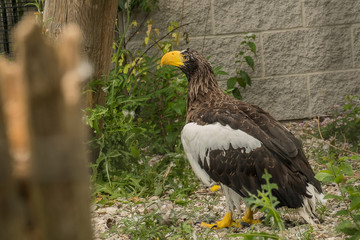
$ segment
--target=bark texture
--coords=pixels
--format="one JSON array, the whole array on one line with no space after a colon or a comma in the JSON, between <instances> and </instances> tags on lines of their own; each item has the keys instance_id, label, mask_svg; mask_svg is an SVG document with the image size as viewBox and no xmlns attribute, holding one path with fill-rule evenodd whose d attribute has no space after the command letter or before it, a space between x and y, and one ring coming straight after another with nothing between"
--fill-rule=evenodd
<instances>
[{"instance_id":1,"label":"bark texture","mask_svg":"<svg viewBox=\"0 0 360 240\"><path fill-rule=\"evenodd\" d=\"M83 33L84 43L82 53L87 56L94 69L93 79L100 79L109 74L111 63L111 57L117 11L118 1L116 0L54 0L45 2L44 17L46 32L51 38L57 38L66 24L71 23L77 24ZM103 91L98 87L95 92L91 92L87 95L86 106L90 107L96 104L104 105L105 100L105 96Z\"/></svg>"}]
</instances>

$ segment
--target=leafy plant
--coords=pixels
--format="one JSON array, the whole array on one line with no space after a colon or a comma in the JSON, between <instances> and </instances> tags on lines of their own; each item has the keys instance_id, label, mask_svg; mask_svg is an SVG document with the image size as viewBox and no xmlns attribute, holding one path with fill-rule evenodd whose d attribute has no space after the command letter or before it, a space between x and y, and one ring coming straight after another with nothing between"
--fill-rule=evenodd
<instances>
[{"instance_id":1,"label":"leafy plant","mask_svg":"<svg viewBox=\"0 0 360 240\"><path fill-rule=\"evenodd\" d=\"M254 71L254 60L252 56L256 56L256 45L254 42L256 38L256 34L246 34L243 41L240 44L242 49L236 56L237 60L234 62L237 64L236 71L236 76L231 77L227 80L227 86L226 93L232 93L234 97L238 99L243 99L241 94L238 85L244 89L248 86L252 86L252 80L248 73L243 69L243 65L245 64L249 67Z\"/></svg>"},{"instance_id":2,"label":"leafy plant","mask_svg":"<svg viewBox=\"0 0 360 240\"><path fill-rule=\"evenodd\" d=\"M34 1L25 4L24 6L32 6L36 8L36 12L34 12L37 21L41 26L43 23L43 11L45 0L32 0Z\"/></svg>"},{"instance_id":3,"label":"leafy plant","mask_svg":"<svg viewBox=\"0 0 360 240\"><path fill-rule=\"evenodd\" d=\"M325 139L330 140L333 145L335 145L335 139L339 142L348 143L352 145L350 149L351 150L356 152L360 150L360 96L351 96L347 95L345 99L346 103L340 110L338 105L334 107L334 112L332 118L325 118L320 127L320 131L319 135Z\"/></svg>"},{"instance_id":4,"label":"leafy plant","mask_svg":"<svg viewBox=\"0 0 360 240\"><path fill-rule=\"evenodd\" d=\"M265 213L266 217L264 221L265 224L271 224L275 228L280 230L281 238L276 234L271 234L262 232L258 233L245 233L230 235L233 236L240 236L246 239L254 239L254 237L260 237L266 239L284 239L284 233L285 227L283 222L280 217L280 213L276 210L276 206L280 203L277 199L272 193L273 190L278 189L278 186L274 183L270 183L271 176L265 168L265 174L261 177L265 180L265 184L261 186L261 190L262 191L258 190L256 195L249 193L250 197L245 199L248 205L254 210L257 208L260 208L260 211Z\"/></svg>"},{"instance_id":5,"label":"leafy plant","mask_svg":"<svg viewBox=\"0 0 360 240\"><path fill-rule=\"evenodd\" d=\"M301 239L304 240L314 240L315 238L313 234L313 227L314 226L310 225L310 228L301 234Z\"/></svg>"},{"instance_id":6,"label":"leafy plant","mask_svg":"<svg viewBox=\"0 0 360 240\"><path fill-rule=\"evenodd\" d=\"M145 69L149 69L147 60L154 64L153 73L145 73L150 76L142 75L141 80L135 80L135 86L126 86L125 81L130 81L126 74L119 74L117 78L111 78L105 88L108 93L105 107L99 106L89 111L88 123L98 132L99 128L98 124L101 118L104 120L101 136L93 141L100 146L100 154L95 164L92 165L94 182L98 183L97 193L104 192L111 195L118 192L123 196L134 194L139 196L162 195L171 188L175 192L170 196L175 201L193 192L197 186L197 181L192 180L193 174L180 149L180 132L183 125L185 108L185 99L181 99L178 95L185 96L182 91L186 91L186 87L182 86L186 82L179 78L171 79L174 75L170 68L156 69L155 60L145 57L139 68L145 66L142 72L144 74ZM157 163L150 165L152 154L164 154ZM104 179L108 181L107 192L103 191ZM139 70L135 69L133 77L138 75ZM162 81L160 76L170 79ZM166 171L170 172L165 176ZM109 188L113 189L109 193Z\"/></svg>"},{"instance_id":7,"label":"leafy plant","mask_svg":"<svg viewBox=\"0 0 360 240\"><path fill-rule=\"evenodd\" d=\"M97 201L102 203L120 196L137 196L162 195L172 188L172 192L169 196L172 200L181 204L182 199L192 193L197 188L197 181L193 181L193 174L187 161L183 156L180 146L180 132L185 122L187 80L182 76L178 70L171 68L159 68L159 55L149 56L146 52L132 51L125 48L128 29L137 27L137 23L130 18L132 7L158 2L145 0L141 1L119 1L119 7L126 12L125 26L125 30L113 44L114 54L112 59L114 66L107 81L101 80L91 82L95 86L101 85L102 89L107 93L105 105L87 109L86 121L98 136L89 143L99 146L100 150L96 162L91 165L93 171L92 178L95 187L94 192ZM177 40L177 36L173 34L170 40L159 40L159 30L152 27L151 20L148 20L144 41L144 45L150 45L158 48L163 52L170 51ZM173 33L178 27L175 23L171 23L168 35Z\"/></svg>"},{"instance_id":8,"label":"leafy plant","mask_svg":"<svg viewBox=\"0 0 360 240\"><path fill-rule=\"evenodd\" d=\"M346 209L338 210L335 216L340 216L340 221L337 226L337 231L341 232L349 236L348 240L349 239L360 239L360 190L359 186L355 186L354 183L360 181L359 176L354 174L354 171L350 163L353 162L358 166L360 159L359 155L355 155L350 157L342 157L336 161L332 159L328 159L328 163L326 165L327 169L323 170L316 174L316 178L320 181L328 183L335 183L339 191L339 195L328 194L324 197L327 199L333 199L344 204L346 207ZM360 171L359 167L356 172Z\"/></svg>"}]
</instances>

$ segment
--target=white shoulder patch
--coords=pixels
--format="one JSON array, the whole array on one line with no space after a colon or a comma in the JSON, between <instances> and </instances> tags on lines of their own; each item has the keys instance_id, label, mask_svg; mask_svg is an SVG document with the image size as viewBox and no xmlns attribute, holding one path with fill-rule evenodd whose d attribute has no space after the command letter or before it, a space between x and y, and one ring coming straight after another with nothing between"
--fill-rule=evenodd
<instances>
[{"instance_id":1,"label":"white shoulder patch","mask_svg":"<svg viewBox=\"0 0 360 240\"><path fill-rule=\"evenodd\" d=\"M246 154L255 149L261 147L261 141L240 130L233 130L229 125L224 126L219 123L204 125L199 125L195 123L189 123L184 126L181 135L181 140L188 159L195 173L205 184L209 184L210 178L198 163L199 157L203 163L205 158L210 167L209 152L216 149L221 150L228 150L231 145L234 149L239 148L243 148Z\"/></svg>"}]
</instances>

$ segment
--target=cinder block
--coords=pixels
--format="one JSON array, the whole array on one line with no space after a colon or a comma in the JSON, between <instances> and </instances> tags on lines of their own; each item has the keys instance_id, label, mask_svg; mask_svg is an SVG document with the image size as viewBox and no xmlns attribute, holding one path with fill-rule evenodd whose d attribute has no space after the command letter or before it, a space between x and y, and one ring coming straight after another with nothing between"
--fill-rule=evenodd
<instances>
[{"instance_id":1,"label":"cinder block","mask_svg":"<svg viewBox=\"0 0 360 240\"><path fill-rule=\"evenodd\" d=\"M264 50L264 58L265 76L313 72L328 70L334 70L347 69L352 67L350 26L335 26L331 27L313 28L301 30L292 30L281 32L263 33Z\"/></svg>"},{"instance_id":2,"label":"cinder block","mask_svg":"<svg viewBox=\"0 0 360 240\"><path fill-rule=\"evenodd\" d=\"M181 24L189 24L180 29L182 37L184 33L190 36L210 35L212 31L211 24L212 26L212 21L210 13L210 0L204 0L200 1L194 0L188 0L184 1L184 8L182 13L182 5L183 1L173 0L160 0L158 4L159 8L152 11L148 17L149 21L151 19L153 24L152 28L156 28L160 30L160 37L168 33L168 27L171 22L176 22L180 25ZM135 20L139 23L142 22L146 14L140 11L135 11L133 14L133 20ZM146 23L139 31L141 33L145 33L147 29ZM133 35L135 28L131 28L128 35ZM140 40L140 35L136 35L134 40Z\"/></svg>"},{"instance_id":3,"label":"cinder block","mask_svg":"<svg viewBox=\"0 0 360 240\"><path fill-rule=\"evenodd\" d=\"M305 0L304 2L305 22L306 26L326 26L336 24L360 23L360 1L356 0Z\"/></svg>"},{"instance_id":4,"label":"cinder block","mask_svg":"<svg viewBox=\"0 0 360 240\"><path fill-rule=\"evenodd\" d=\"M330 114L331 107L337 104L343 104L346 95L360 95L360 70L348 70L350 71L338 72L334 72L319 74L314 74L310 75L310 108L312 109L311 114L313 116Z\"/></svg>"},{"instance_id":5,"label":"cinder block","mask_svg":"<svg viewBox=\"0 0 360 240\"><path fill-rule=\"evenodd\" d=\"M307 87L307 78L304 74L303 76L276 77L260 79L255 79L253 82L253 86L241 92L245 101L252 104L258 105L278 120L299 119L309 117Z\"/></svg>"},{"instance_id":6,"label":"cinder block","mask_svg":"<svg viewBox=\"0 0 360 240\"><path fill-rule=\"evenodd\" d=\"M355 25L352 30L353 32L353 48L354 66L358 68L360 67L360 25Z\"/></svg>"},{"instance_id":7,"label":"cinder block","mask_svg":"<svg viewBox=\"0 0 360 240\"><path fill-rule=\"evenodd\" d=\"M221 65L224 71L234 76L236 67L240 65L235 63L236 58L235 55L240 51L245 49L239 45L244 40L243 37L245 35L237 35L235 36L227 36L205 37L205 43L203 38L194 38L190 39L189 43L181 45L181 49L190 48L196 50L201 53L202 52L205 57L210 57L209 61L212 63L213 67ZM261 55L261 48L260 44L259 37L257 37L255 43L257 47L257 57L254 57L255 64L255 71L253 71L248 67L246 63L243 63L240 68L244 70L252 77L260 77L262 72ZM222 81L230 76L219 76L218 80ZM253 56L252 53L248 55Z\"/></svg>"},{"instance_id":8,"label":"cinder block","mask_svg":"<svg viewBox=\"0 0 360 240\"><path fill-rule=\"evenodd\" d=\"M215 34L234 33L279 29L292 28L302 26L301 5L300 1L276 0L243 0L241 1L214 1L214 16Z\"/></svg>"}]
</instances>

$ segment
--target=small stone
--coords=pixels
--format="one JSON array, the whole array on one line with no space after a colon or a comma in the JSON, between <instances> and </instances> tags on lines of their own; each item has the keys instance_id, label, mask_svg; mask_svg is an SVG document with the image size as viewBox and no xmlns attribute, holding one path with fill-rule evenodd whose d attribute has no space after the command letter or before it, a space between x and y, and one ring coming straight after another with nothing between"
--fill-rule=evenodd
<instances>
[{"instance_id":1,"label":"small stone","mask_svg":"<svg viewBox=\"0 0 360 240\"><path fill-rule=\"evenodd\" d=\"M150 202L158 200L160 198L157 196L154 196L150 197L148 201L150 201Z\"/></svg>"}]
</instances>

